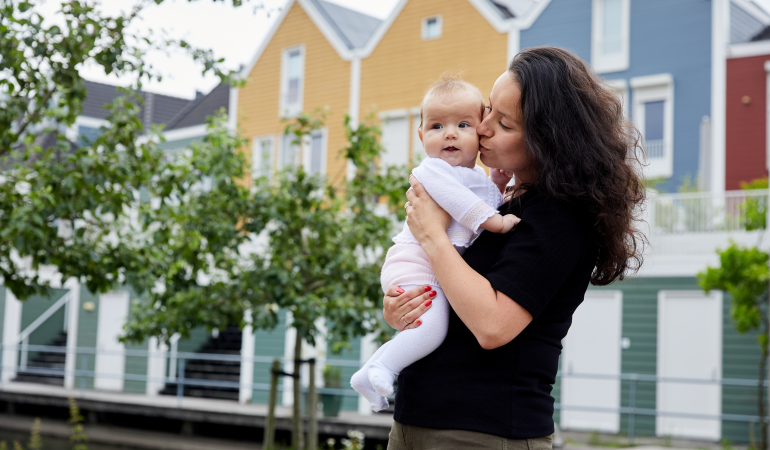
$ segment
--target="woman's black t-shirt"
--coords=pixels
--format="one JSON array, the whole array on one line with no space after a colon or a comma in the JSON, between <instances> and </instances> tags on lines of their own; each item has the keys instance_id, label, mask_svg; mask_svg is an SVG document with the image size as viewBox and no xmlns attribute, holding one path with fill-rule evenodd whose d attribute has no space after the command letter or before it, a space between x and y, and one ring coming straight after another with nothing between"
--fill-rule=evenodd
<instances>
[{"instance_id":1,"label":"woman's black t-shirt","mask_svg":"<svg viewBox=\"0 0 770 450\"><path fill-rule=\"evenodd\" d=\"M452 309L446 340L434 352L403 370L399 376L394 419L399 423L438 429L457 429L481 432L514 439L542 437L553 433L554 400L551 395L562 347L561 342L570 327L573 313L583 300L597 256L597 250L592 238L590 217L578 206L551 198L534 188L511 201L506 212L517 214L522 219L513 232L506 234L483 233L463 256L469 266L488 279L493 288L507 295L532 314L533 320L512 342L492 350L483 350L475 338Z\"/></svg>"}]
</instances>

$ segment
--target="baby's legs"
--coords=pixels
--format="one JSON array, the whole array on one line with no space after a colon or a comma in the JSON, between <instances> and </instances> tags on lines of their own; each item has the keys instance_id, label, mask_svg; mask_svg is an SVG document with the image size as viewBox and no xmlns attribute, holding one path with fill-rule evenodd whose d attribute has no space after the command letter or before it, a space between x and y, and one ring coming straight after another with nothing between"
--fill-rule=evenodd
<instances>
[{"instance_id":1,"label":"baby's legs","mask_svg":"<svg viewBox=\"0 0 770 450\"><path fill-rule=\"evenodd\" d=\"M383 347L366 364L371 366L368 370L368 378L375 391L383 397L389 397L393 392L393 381L404 368L433 352L444 341L447 332L449 316L449 304L441 288L435 287L437 294L432 300L432 305L420 318L422 325L399 333ZM407 291L415 286L400 286Z\"/></svg>"},{"instance_id":2,"label":"baby's legs","mask_svg":"<svg viewBox=\"0 0 770 450\"><path fill-rule=\"evenodd\" d=\"M368 376L368 371L372 365L386 349L392 341L390 341L383 344L372 356L363 367L354 374L351 379L351 385L357 392L365 397L370 403L372 410L377 411L384 409L388 406L387 399L376 392L370 382Z\"/></svg>"}]
</instances>

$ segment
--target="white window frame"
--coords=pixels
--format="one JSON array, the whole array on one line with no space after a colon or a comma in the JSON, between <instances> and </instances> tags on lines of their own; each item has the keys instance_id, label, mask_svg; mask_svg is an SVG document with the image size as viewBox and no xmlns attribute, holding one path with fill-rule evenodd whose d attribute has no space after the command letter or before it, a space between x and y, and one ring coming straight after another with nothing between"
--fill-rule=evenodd
<instances>
[{"instance_id":1,"label":"white window frame","mask_svg":"<svg viewBox=\"0 0 770 450\"><path fill-rule=\"evenodd\" d=\"M280 117L288 118L297 116L303 109L304 92L305 62L305 47L303 43L302 45L288 47L283 49L282 54L280 88L279 113ZM289 87L288 72L289 54L298 50L300 53L300 80L298 88L298 99L297 103L291 104L287 103L287 98Z\"/></svg>"},{"instance_id":2,"label":"white window frame","mask_svg":"<svg viewBox=\"0 0 770 450\"><path fill-rule=\"evenodd\" d=\"M269 176L272 171L272 169L275 165L275 153L276 148L275 146L276 140L274 135L266 135L262 136L253 137L252 148L252 154L251 175L253 180L262 174L264 169L262 165L264 161L261 154L262 152L262 142L270 142L271 151L267 161L268 165L266 175Z\"/></svg>"},{"instance_id":3,"label":"white window frame","mask_svg":"<svg viewBox=\"0 0 770 450\"><path fill-rule=\"evenodd\" d=\"M673 144L674 130L674 84L672 74L662 74L631 78L630 83L633 90L633 115L635 124L644 135L645 127L645 106L647 102L664 101L664 156L661 158L647 159L643 174L648 178L660 177L669 178L673 175L673 160L674 148Z\"/></svg>"},{"instance_id":4,"label":"white window frame","mask_svg":"<svg viewBox=\"0 0 770 450\"><path fill-rule=\"evenodd\" d=\"M623 111L625 117L630 118L628 101L629 97L628 88L628 82L624 79L613 79L611 80L605 80L612 93L616 95L621 102Z\"/></svg>"},{"instance_id":5,"label":"white window frame","mask_svg":"<svg viewBox=\"0 0 770 450\"><path fill-rule=\"evenodd\" d=\"M442 36L443 32L443 21L441 15L434 15L422 19L421 35L424 41L438 39ZM437 19L438 33L436 36L428 36L428 21L431 19Z\"/></svg>"},{"instance_id":6,"label":"white window frame","mask_svg":"<svg viewBox=\"0 0 770 450\"><path fill-rule=\"evenodd\" d=\"M302 153L303 165L304 170L310 175L312 160L312 138L315 136L322 135L322 146L321 165L319 173L321 175L326 175L327 171L328 134L328 128L321 128L323 129L314 130L306 140Z\"/></svg>"},{"instance_id":7,"label":"white window frame","mask_svg":"<svg viewBox=\"0 0 770 450\"><path fill-rule=\"evenodd\" d=\"M603 20L604 0L593 0L592 7L592 32L591 63L594 69L598 73L607 73L623 71L628 69L630 64L630 0L622 0L621 47L621 52L617 55L606 56L601 52L603 41L603 32L602 28Z\"/></svg>"}]
</instances>

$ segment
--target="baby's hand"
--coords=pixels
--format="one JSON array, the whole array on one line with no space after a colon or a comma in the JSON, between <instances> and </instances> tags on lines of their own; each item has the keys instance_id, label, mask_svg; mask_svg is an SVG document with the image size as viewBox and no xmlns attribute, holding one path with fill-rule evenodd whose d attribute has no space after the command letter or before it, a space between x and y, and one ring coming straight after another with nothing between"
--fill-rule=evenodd
<instances>
[{"instance_id":1,"label":"baby's hand","mask_svg":"<svg viewBox=\"0 0 770 450\"><path fill-rule=\"evenodd\" d=\"M513 175L512 171L501 170L501 169L490 168L490 178L493 183L500 189L501 193L505 193L505 188L510 181Z\"/></svg>"},{"instance_id":2,"label":"baby's hand","mask_svg":"<svg viewBox=\"0 0 770 450\"><path fill-rule=\"evenodd\" d=\"M499 232L503 234L509 232L522 220L516 216L512 214L508 214L503 216L503 229Z\"/></svg>"}]
</instances>

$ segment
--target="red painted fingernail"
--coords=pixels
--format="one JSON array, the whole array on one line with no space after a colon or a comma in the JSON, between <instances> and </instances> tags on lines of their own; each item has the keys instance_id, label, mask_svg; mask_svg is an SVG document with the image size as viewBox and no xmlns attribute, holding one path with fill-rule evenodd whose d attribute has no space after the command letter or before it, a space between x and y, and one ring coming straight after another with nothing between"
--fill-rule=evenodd
<instances>
[{"instance_id":1,"label":"red painted fingernail","mask_svg":"<svg viewBox=\"0 0 770 450\"><path fill-rule=\"evenodd\" d=\"M398 293L400 294L404 292L404 290L400 288L398 288L397 290L397 294Z\"/></svg>"},{"instance_id":2,"label":"red painted fingernail","mask_svg":"<svg viewBox=\"0 0 770 450\"><path fill-rule=\"evenodd\" d=\"M427 292L431 290L431 287L429 286L425 286L424 290L426 291L424 292Z\"/></svg>"},{"instance_id":3,"label":"red painted fingernail","mask_svg":"<svg viewBox=\"0 0 770 450\"><path fill-rule=\"evenodd\" d=\"M421 320L417 320L416 323L417 325L421 325L422 323L422 321Z\"/></svg>"},{"instance_id":4,"label":"red painted fingernail","mask_svg":"<svg viewBox=\"0 0 770 450\"><path fill-rule=\"evenodd\" d=\"M437 292L435 291L430 291L432 292L428 295L431 297L433 297L437 295Z\"/></svg>"},{"instance_id":5,"label":"red painted fingernail","mask_svg":"<svg viewBox=\"0 0 770 450\"><path fill-rule=\"evenodd\" d=\"M427 307L431 305L432 304L432 300L428 300L423 304Z\"/></svg>"}]
</instances>

